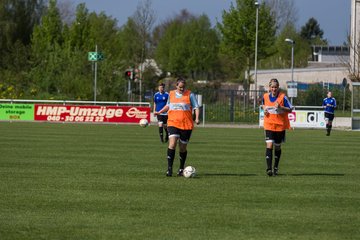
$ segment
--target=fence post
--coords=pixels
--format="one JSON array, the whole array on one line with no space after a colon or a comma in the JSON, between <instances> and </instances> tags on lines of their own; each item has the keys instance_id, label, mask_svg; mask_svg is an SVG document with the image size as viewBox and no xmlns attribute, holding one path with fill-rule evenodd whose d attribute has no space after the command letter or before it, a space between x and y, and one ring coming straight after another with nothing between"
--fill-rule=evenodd
<instances>
[{"instance_id":1,"label":"fence post","mask_svg":"<svg viewBox=\"0 0 360 240\"><path fill-rule=\"evenodd\" d=\"M234 90L231 90L230 99L230 112L229 110L230 114L230 122L234 122L234 96L235 98L234 94Z\"/></svg>"},{"instance_id":2,"label":"fence post","mask_svg":"<svg viewBox=\"0 0 360 240\"><path fill-rule=\"evenodd\" d=\"M206 107L204 103L202 106L202 114L203 112L202 117L202 124L204 128L205 126L205 111L206 113L205 108Z\"/></svg>"}]
</instances>

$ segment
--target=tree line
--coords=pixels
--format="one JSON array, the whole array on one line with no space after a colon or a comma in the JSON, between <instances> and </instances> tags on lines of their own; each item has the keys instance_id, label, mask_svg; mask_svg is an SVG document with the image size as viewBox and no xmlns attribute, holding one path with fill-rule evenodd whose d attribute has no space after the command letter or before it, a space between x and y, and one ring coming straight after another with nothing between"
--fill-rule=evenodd
<instances>
[{"instance_id":1,"label":"tree line","mask_svg":"<svg viewBox=\"0 0 360 240\"><path fill-rule=\"evenodd\" d=\"M253 79L249 71L254 68L256 27L256 13L258 9L258 69L289 68L291 61L291 47L283 41L286 37L296 41L295 56L294 62L296 67L305 67L311 54L310 46L314 44L321 45L328 44L316 19L311 18L299 31L296 27L296 10L292 0L264 0L257 7L252 0L237 0L222 12L222 19L213 26L207 14L195 15L185 9L156 25L156 12L152 9L151 0L141 0L134 14L120 27L116 19L103 13L89 12L85 3L78 4L75 9L55 0L1 0L0 5L0 98L92 100L94 95L94 62L88 60L88 52L95 52L95 46L104 56L104 60L98 62L96 95L98 101L129 101L129 84L123 73L130 67L139 70L141 82L131 82L131 95L154 89L159 81L167 77L183 76L192 80L206 80L213 83L229 81L243 84L246 90ZM143 63L148 59L154 59L159 69L152 65Z\"/></svg>"}]
</instances>

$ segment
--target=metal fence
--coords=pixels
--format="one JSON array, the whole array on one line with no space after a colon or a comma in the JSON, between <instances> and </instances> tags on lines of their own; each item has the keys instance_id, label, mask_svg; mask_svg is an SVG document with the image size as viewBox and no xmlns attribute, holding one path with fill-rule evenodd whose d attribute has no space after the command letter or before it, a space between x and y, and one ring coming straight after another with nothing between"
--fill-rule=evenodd
<instances>
[{"instance_id":1,"label":"metal fence","mask_svg":"<svg viewBox=\"0 0 360 240\"><path fill-rule=\"evenodd\" d=\"M229 123L256 123L258 120L258 107L260 103L263 92L261 91L228 90L207 90L198 91L198 94L202 95L202 99L203 111L206 122ZM257 97L254 103L254 97L258 96Z\"/></svg>"},{"instance_id":2,"label":"metal fence","mask_svg":"<svg viewBox=\"0 0 360 240\"><path fill-rule=\"evenodd\" d=\"M262 97L265 91L226 90L203 89L198 91L195 93L202 95L202 104L205 105L201 112L205 115L205 122L228 123L257 123L259 118L259 112L258 107L261 105ZM349 88L336 88L330 89L319 86L314 86L313 88L305 90L298 91L298 97L293 98L293 106L308 106L321 107L323 99L326 97L327 90L331 90L337 102L337 112L347 113L348 111L350 117L351 109L351 93Z\"/></svg>"}]
</instances>

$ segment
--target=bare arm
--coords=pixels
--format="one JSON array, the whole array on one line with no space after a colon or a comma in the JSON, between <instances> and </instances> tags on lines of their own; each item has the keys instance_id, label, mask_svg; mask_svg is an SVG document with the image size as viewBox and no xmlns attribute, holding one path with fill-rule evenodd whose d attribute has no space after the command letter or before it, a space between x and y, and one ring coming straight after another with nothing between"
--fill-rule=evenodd
<instances>
[{"instance_id":1,"label":"bare arm","mask_svg":"<svg viewBox=\"0 0 360 240\"><path fill-rule=\"evenodd\" d=\"M283 106L282 106L277 102L276 101L275 106L276 108L285 112L289 112L288 113L292 112L292 108L287 107Z\"/></svg>"},{"instance_id":2,"label":"bare arm","mask_svg":"<svg viewBox=\"0 0 360 240\"><path fill-rule=\"evenodd\" d=\"M159 112L156 112L155 110L154 115L158 115L164 112L167 112L169 110L169 106L168 105L164 106Z\"/></svg>"},{"instance_id":3,"label":"bare arm","mask_svg":"<svg viewBox=\"0 0 360 240\"><path fill-rule=\"evenodd\" d=\"M199 108L196 108L195 111L195 123L198 125L200 123L199 119L199 115L200 113Z\"/></svg>"}]
</instances>

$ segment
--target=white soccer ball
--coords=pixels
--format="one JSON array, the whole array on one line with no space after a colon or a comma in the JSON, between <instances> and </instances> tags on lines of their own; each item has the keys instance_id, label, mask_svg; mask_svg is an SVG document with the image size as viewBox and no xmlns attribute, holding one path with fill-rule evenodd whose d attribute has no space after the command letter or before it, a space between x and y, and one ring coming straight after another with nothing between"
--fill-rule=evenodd
<instances>
[{"instance_id":1,"label":"white soccer ball","mask_svg":"<svg viewBox=\"0 0 360 240\"><path fill-rule=\"evenodd\" d=\"M187 166L183 171L183 176L186 178L191 178L196 176L196 170L195 168L191 166Z\"/></svg>"},{"instance_id":2,"label":"white soccer ball","mask_svg":"<svg viewBox=\"0 0 360 240\"><path fill-rule=\"evenodd\" d=\"M139 124L140 126L145 128L146 127L149 125L149 121L148 123L147 119L141 119L139 122Z\"/></svg>"}]
</instances>

